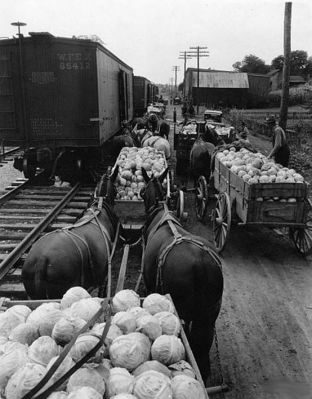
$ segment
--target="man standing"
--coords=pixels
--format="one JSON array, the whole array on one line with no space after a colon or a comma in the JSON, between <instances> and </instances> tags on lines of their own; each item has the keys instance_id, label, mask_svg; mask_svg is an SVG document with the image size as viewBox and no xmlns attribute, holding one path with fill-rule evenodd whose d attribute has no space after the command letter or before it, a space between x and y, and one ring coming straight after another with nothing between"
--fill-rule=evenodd
<instances>
[{"instance_id":1,"label":"man standing","mask_svg":"<svg viewBox=\"0 0 312 399\"><path fill-rule=\"evenodd\" d=\"M286 133L276 122L274 116L270 116L266 121L267 124L270 128L273 134L272 139L272 144L273 148L268 156L270 158L274 157L275 162L285 167L288 167L290 152L289 147L287 143Z\"/></svg>"}]
</instances>

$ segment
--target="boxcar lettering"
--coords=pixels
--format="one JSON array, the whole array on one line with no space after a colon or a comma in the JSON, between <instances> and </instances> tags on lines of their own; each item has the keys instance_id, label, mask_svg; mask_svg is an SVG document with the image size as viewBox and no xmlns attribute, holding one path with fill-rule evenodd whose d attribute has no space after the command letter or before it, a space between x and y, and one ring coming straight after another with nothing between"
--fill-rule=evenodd
<instances>
[{"instance_id":1,"label":"boxcar lettering","mask_svg":"<svg viewBox=\"0 0 312 399\"><path fill-rule=\"evenodd\" d=\"M55 77L54 72L32 72L32 76L31 79L32 83L42 84L46 84L51 83L55 81Z\"/></svg>"},{"instance_id":2,"label":"boxcar lettering","mask_svg":"<svg viewBox=\"0 0 312 399\"><path fill-rule=\"evenodd\" d=\"M33 134L37 136L47 136L51 134L57 135L62 133L63 124L51 118L32 118L31 121L31 126Z\"/></svg>"}]
</instances>

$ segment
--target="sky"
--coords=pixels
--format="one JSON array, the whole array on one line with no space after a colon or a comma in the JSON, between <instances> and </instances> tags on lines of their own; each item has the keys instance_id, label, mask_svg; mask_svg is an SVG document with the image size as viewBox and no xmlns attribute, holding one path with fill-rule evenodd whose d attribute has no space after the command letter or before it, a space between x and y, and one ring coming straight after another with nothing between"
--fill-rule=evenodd
<instances>
[{"instance_id":1,"label":"sky","mask_svg":"<svg viewBox=\"0 0 312 399\"><path fill-rule=\"evenodd\" d=\"M177 77L178 84L183 80L184 61L178 55L192 46L206 46L210 57L200 58L200 67L222 70L233 70L232 65L237 61L241 61L247 54L254 54L270 65L273 58L283 53L283 32L285 1L279 0L9 0L0 0L0 37L13 37L17 31L17 27L11 26L11 22L20 21L27 23L21 32L26 36L30 32L49 32L55 36L68 37L83 35L96 35L101 38L107 48L134 69L134 74L144 76L155 83L169 84L174 78L173 66L179 66ZM306 50L312 57L312 0L292 0L291 50ZM187 67L196 67L198 61L194 58L187 61Z\"/></svg>"}]
</instances>

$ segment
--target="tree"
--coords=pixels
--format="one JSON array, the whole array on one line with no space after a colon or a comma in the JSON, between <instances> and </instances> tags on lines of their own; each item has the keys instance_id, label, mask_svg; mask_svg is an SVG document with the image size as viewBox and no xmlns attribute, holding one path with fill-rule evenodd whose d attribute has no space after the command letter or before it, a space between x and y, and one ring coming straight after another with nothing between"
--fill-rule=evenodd
<instances>
[{"instance_id":1,"label":"tree","mask_svg":"<svg viewBox=\"0 0 312 399\"><path fill-rule=\"evenodd\" d=\"M265 62L257 56L250 54L251 55L246 55L242 61L238 61L233 64L234 71L235 70L241 72L254 73L265 74L270 71L270 66L265 64Z\"/></svg>"},{"instance_id":2,"label":"tree","mask_svg":"<svg viewBox=\"0 0 312 399\"><path fill-rule=\"evenodd\" d=\"M306 69L310 69L310 65L312 60L308 61L308 55L306 51L300 50L296 50L291 52L290 57L290 74L293 75L304 75L307 73L309 73ZM271 65L271 69L276 69L281 70L283 69L284 59L284 55L280 55L275 58L272 61Z\"/></svg>"}]
</instances>

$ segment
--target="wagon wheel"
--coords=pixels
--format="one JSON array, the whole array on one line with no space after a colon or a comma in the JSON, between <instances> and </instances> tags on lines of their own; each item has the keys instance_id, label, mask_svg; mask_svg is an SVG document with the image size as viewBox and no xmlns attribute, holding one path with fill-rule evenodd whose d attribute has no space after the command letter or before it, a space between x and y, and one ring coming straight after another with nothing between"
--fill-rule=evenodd
<instances>
[{"instance_id":1,"label":"wagon wheel","mask_svg":"<svg viewBox=\"0 0 312 399\"><path fill-rule=\"evenodd\" d=\"M177 201L177 205L176 214L178 218L179 218L181 222L186 220L187 216L188 216L187 212L184 212L185 201L184 196L184 192L181 190L179 190L179 193Z\"/></svg>"},{"instance_id":2,"label":"wagon wheel","mask_svg":"<svg viewBox=\"0 0 312 399\"><path fill-rule=\"evenodd\" d=\"M221 252L225 245L227 237L229 233L231 225L231 203L229 197L227 193L220 193L217 198L216 206L212 214L212 218L213 238L216 250L219 252Z\"/></svg>"},{"instance_id":3,"label":"wagon wheel","mask_svg":"<svg viewBox=\"0 0 312 399\"><path fill-rule=\"evenodd\" d=\"M289 228L289 237L293 242L297 249L301 254L306 255L311 251L312 247L312 213L311 215L312 209L312 204L309 199L306 203L305 212L307 213L307 217L305 227Z\"/></svg>"},{"instance_id":4,"label":"wagon wheel","mask_svg":"<svg viewBox=\"0 0 312 399\"><path fill-rule=\"evenodd\" d=\"M196 215L198 219L198 220L202 221L205 215L207 206L208 192L207 184L206 180L204 176L200 176L196 184L196 194L195 203Z\"/></svg>"}]
</instances>

